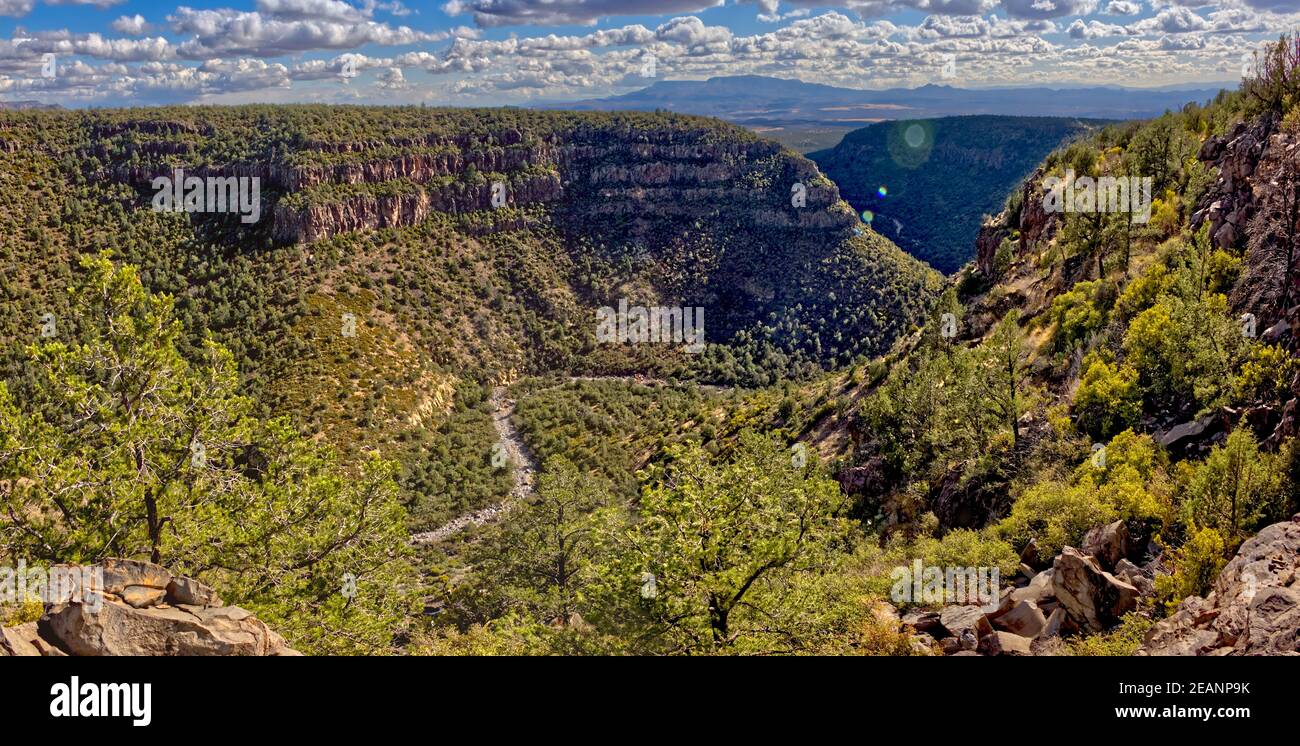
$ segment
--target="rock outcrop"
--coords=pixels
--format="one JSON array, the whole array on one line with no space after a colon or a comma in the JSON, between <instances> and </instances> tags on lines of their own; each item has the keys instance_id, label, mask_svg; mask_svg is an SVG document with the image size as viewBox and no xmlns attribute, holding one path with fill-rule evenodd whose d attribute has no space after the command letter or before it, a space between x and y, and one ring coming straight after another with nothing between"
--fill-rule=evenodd
<instances>
[{"instance_id":1,"label":"rock outcrop","mask_svg":"<svg viewBox=\"0 0 1300 746\"><path fill-rule=\"evenodd\" d=\"M147 562L110 559L93 569L102 570L102 588L78 588L75 594L48 600L41 620L0 630L0 656L98 656L121 655L144 656L202 656L209 655L288 656L301 655L287 645L286 641L245 609L225 605L213 589L192 578L173 576L164 568Z\"/></svg>"},{"instance_id":2,"label":"rock outcrop","mask_svg":"<svg viewBox=\"0 0 1300 746\"><path fill-rule=\"evenodd\" d=\"M1071 547L1065 547L1053 565L1053 593L1069 617L1085 631L1102 632L1116 624L1123 615L1135 609L1139 593L1135 587L1104 570L1096 559Z\"/></svg>"},{"instance_id":3,"label":"rock outcrop","mask_svg":"<svg viewBox=\"0 0 1300 746\"><path fill-rule=\"evenodd\" d=\"M1066 547L1039 572L1028 562L1022 563L1018 584L1002 589L997 609L974 605L949 605L937 611L913 610L902 616L901 623L911 634L930 637L945 655L973 654L984 655L1025 655L1054 654L1054 638L1070 634L1108 632L1124 615L1137 609L1139 598L1154 592L1150 571L1132 563L1133 546L1126 525L1119 521L1089 530L1083 541L1084 550ZM1022 554L1022 558L1041 566L1035 545L1029 545Z\"/></svg>"},{"instance_id":4,"label":"rock outcrop","mask_svg":"<svg viewBox=\"0 0 1300 746\"><path fill-rule=\"evenodd\" d=\"M1042 187L1045 172L1040 168L1021 184L1020 207L1018 215L1011 215L1005 212L983 225L977 238L977 251L976 264L983 276L992 277L996 274L995 260L997 251L1003 239L1009 237L1013 228L1019 233L1017 256L1025 256L1040 250L1055 237L1060 223L1060 215L1047 212L1044 203L1044 193Z\"/></svg>"},{"instance_id":5,"label":"rock outcrop","mask_svg":"<svg viewBox=\"0 0 1300 746\"><path fill-rule=\"evenodd\" d=\"M1300 514L1289 521L1268 526L1242 545L1235 556L1223 570L1207 598L1193 597L1185 599L1174 614L1156 624L1148 634L1138 655L1300 655Z\"/></svg>"}]
</instances>

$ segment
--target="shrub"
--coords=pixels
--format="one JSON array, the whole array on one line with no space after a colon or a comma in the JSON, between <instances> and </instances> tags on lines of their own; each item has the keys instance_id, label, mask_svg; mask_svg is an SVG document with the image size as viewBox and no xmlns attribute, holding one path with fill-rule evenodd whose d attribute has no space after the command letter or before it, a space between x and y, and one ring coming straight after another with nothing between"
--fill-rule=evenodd
<instances>
[{"instance_id":1,"label":"shrub","mask_svg":"<svg viewBox=\"0 0 1300 746\"><path fill-rule=\"evenodd\" d=\"M928 537L918 539L913 546L914 557L919 558L928 566L947 567L997 567L1002 576L1009 577L1017 571L1019 559L1015 549L992 530L954 529L939 539Z\"/></svg>"},{"instance_id":2,"label":"shrub","mask_svg":"<svg viewBox=\"0 0 1300 746\"><path fill-rule=\"evenodd\" d=\"M1116 627L1106 633L1084 636L1068 643L1066 649L1069 655L1080 656L1132 656L1142 644L1146 635L1155 622L1151 618L1139 612L1131 612L1124 616Z\"/></svg>"},{"instance_id":3,"label":"shrub","mask_svg":"<svg viewBox=\"0 0 1300 746\"><path fill-rule=\"evenodd\" d=\"M1282 465L1276 455L1261 453L1254 435L1246 428L1236 428L1223 445L1215 447L1204 461L1190 469L1186 484L1184 508L1189 525L1217 529L1234 542L1244 533L1255 529L1279 516L1284 476Z\"/></svg>"},{"instance_id":4,"label":"shrub","mask_svg":"<svg viewBox=\"0 0 1300 746\"><path fill-rule=\"evenodd\" d=\"M1001 521L997 527L999 534L1014 546L1020 547L1035 539L1041 556L1052 556L1068 545L1077 546L1085 533L1092 528L1115 520L1116 510L1102 501L1091 485L1068 485L1053 481L1038 483L1027 489L1013 505L1011 515Z\"/></svg>"},{"instance_id":5,"label":"shrub","mask_svg":"<svg viewBox=\"0 0 1300 746\"><path fill-rule=\"evenodd\" d=\"M1300 367L1295 359L1281 346L1273 345L1256 345L1251 348L1250 357L1244 364L1234 383L1235 394L1239 400L1248 401L1260 399L1265 400L1280 400L1289 392L1291 380Z\"/></svg>"},{"instance_id":6,"label":"shrub","mask_svg":"<svg viewBox=\"0 0 1300 746\"><path fill-rule=\"evenodd\" d=\"M1089 460L1076 468L1075 476L1078 486L1095 490L1098 499L1116 511L1117 516L1127 520L1159 519L1164 524L1173 520L1172 500L1169 496L1167 472L1168 462L1164 451L1158 448L1151 436L1126 430L1119 434L1106 446L1104 466L1100 469Z\"/></svg>"},{"instance_id":7,"label":"shrub","mask_svg":"<svg viewBox=\"0 0 1300 746\"><path fill-rule=\"evenodd\" d=\"M1141 414L1141 391L1136 370L1126 365L1113 365L1095 357L1087 367L1074 400L1078 428L1097 440L1105 440L1137 423Z\"/></svg>"},{"instance_id":8,"label":"shrub","mask_svg":"<svg viewBox=\"0 0 1300 746\"><path fill-rule=\"evenodd\" d=\"M1155 579L1155 594L1158 601L1163 603L1166 613L1172 613L1185 598L1195 595L1202 596L1207 594L1226 563L1226 546L1223 534L1212 528L1204 528L1195 532L1184 545L1172 552L1173 573L1158 575Z\"/></svg>"}]
</instances>

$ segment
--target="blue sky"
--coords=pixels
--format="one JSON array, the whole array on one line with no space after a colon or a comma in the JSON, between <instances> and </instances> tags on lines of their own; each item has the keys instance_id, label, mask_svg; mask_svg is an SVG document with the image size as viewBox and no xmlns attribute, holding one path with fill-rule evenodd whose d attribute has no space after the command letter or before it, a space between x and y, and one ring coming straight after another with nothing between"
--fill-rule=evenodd
<instances>
[{"instance_id":1,"label":"blue sky","mask_svg":"<svg viewBox=\"0 0 1300 746\"><path fill-rule=\"evenodd\" d=\"M299 101L487 105L575 99L627 92L660 79L701 79L717 75L762 74L860 88L913 86L936 82L964 86L1105 84L1144 87L1236 81L1262 42L1300 24L1300 0L839 0L433 0L197 0L181 3L134 0L0 0L0 98L88 106Z\"/></svg>"}]
</instances>

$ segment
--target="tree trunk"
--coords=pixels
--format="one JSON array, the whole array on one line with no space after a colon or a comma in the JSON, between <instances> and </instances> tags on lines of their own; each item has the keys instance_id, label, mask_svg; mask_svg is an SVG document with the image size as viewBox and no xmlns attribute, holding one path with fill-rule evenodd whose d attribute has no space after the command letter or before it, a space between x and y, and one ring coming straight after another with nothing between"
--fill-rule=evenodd
<instances>
[{"instance_id":1,"label":"tree trunk","mask_svg":"<svg viewBox=\"0 0 1300 746\"><path fill-rule=\"evenodd\" d=\"M716 596L710 595L709 606L710 623L715 645L723 645L729 637L729 609L725 609Z\"/></svg>"}]
</instances>

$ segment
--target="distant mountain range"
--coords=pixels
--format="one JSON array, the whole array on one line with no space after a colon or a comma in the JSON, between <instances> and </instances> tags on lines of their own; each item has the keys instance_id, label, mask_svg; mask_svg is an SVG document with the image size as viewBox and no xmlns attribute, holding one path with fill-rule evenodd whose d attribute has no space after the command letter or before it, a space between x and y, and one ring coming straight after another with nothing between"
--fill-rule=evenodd
<instances>
[{"instance_id":1,"label":"distant mountain range","mask_svg":"<svg viewBox=\"0 0 1300 746\"><path fill-rule=\"evenodd\" d=\"M34 100L16 100L12 101L0 101L0 110L21 110L44 109L58 109L63 108L56 104L49 104Z\"/></svg>"},{"instance_id":2,"label":"distant mountain range","mask_svg":"<svg viewBox=\"0 0 1300 746\"><path fill-rule=\"evenodd\" d=\"M1147 89L1112 87L1051 88L1035 87L968 89L932 84L912 89L859 90L764 76L728 76L699 81L659 81L641 90L611 97L572 102L539 104L533 108L592 110L664 110L717 117L749 126L832 125L855 126L877 121L980 114L999 115L1079 117L1107 119L1149 118L1192 101L1205 101L1217 95L1219 88L1181 89Z\"/></svg>"}]
</instances>

